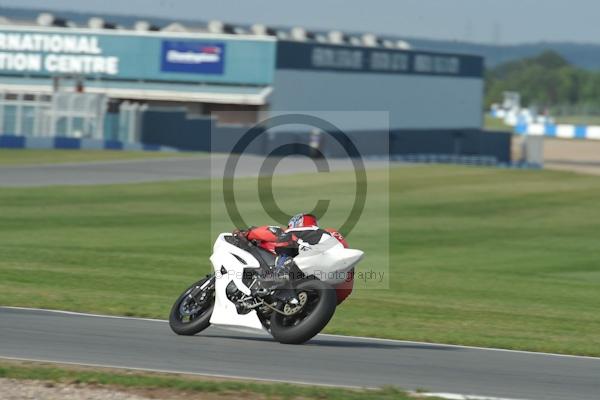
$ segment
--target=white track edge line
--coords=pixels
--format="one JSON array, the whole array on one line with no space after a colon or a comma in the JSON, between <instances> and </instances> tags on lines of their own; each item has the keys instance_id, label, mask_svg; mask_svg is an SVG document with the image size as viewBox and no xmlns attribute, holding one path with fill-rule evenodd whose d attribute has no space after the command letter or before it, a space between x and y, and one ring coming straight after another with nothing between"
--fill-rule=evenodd
<instances>
[{"instance_id":1,"label":"white track edge line","mask_svg":"<svg viewBox=\"0 0 600 400\"><path fill-rule=\"evenodd\" d=\"M375 338L360 336L353 336L334 334L327 334L323 333L319 336L326 336L339 338L365 340L366 341L380 341L398 343L426 345L481 350L512 353L523 354L549 356L566 358L585 359L600 361L600 357L587 356L563 354L545 352L541 352L495 348L491 348L474 346L450 344L431 342L424 342L404 340L380 338ZM160 322L164 323L169 321L158 319L122 316L117 316L98 314L79 312L28 307L8 306L0 306L0 309L12 309L19 310L40 311L63 314L103 318L123 319Z\"/></svg>"},{"instance_id":2,"label":"white track edge line","mask_svg":"<svg viewBox=\"0 0 600 400\"><path fill-rule=\"evenodd\" d=\"M13 357L0 355L0 360L26 361L81 366L100 368L109 368L123 370L130 370L146 372L199 376L226 379L232 379L254 381L269 383L285 383L310 386L317 386L335 388L362 389L372 390L379 389L375 387L363 386L341 385L321 383L300 381L277 379L262 378L234 375L216 374L212 373L194 372L189 372L173 370L122 366L106 364L101 364L82 362L75 362L55 360L20 357Z\"/></svg>"},{"instance_id":3,"label":"white track edge line","mask_svg":"<svg viewBox=\"0 0 600 400\"><path fill-rule=\"evenodd\" d=\"M294 381L278 379L272 379L251 377L235 375L229 375L208 373L196 372L185 372L174 370L156 369L150 368L119 366L107 364L86 363L44 359L4 356L0 355L0 360L22 361L48 363L60 365L66 365L116 369L121 370L131 370L143 372L148 372L195 376L213 378L246 380L250 381L270 383L283 383L323 387L334 388L344 388L360 390L375 390L379 388L366 386L341 385L320 383L301 381ZM517 399L493 397L473 395L466 395L450 393L437 393L408 391L406 392L417 397L438 397L450 400L525 400L523 399Z\"/></svg>"},{"instance_id":4,"label":"white track edge line","mask_svg":"<svg viewBox=\"0 0 600 400\"><path fill-rule=\"evenodd\" d=\"M107 315L90 313L61 310L49 309L27 307L9 306L0 306L0 309L12 309L17 310L36 311L40 311L52 313L81 316L103 318L117 319L136 320L156 322L169 322L166 320L137 317Z\"/></svg>"},{"instance_id":5,"label":"white track edge line","mask_svg":"<svg viewBox=\"0 0 600 400\"><path fill-rule=\"evenodd\" d=\"M499 397L495 397L474 395L469 395L450 393L433 393L427 392L423 393L411 392L410 393L418 397L437 397L446 399L451 400L524 400L526 399L503 398Z\"/></svg>"},{"instance_id":6,"label":"white track edge line","mask_svg":"<svg viewBox=\"0 0 600 400\"><path fill-rule=\"evenodd\" d=\"M437 346L478 350L513 353L531 355L536 355L558 357L566 358L587 359L600 361L600 357L564 354L544 352L539 352L523 350L504 349L500 348L484 347L464 345L451 344L432 342L424 342L404 340L380 338L375 338L359 336L351 336L332 334L321 334L319 335L343 338L348 338L372 341L379 341L400 343L411 344L415 344Z\"/></svg>"}]
</instances>

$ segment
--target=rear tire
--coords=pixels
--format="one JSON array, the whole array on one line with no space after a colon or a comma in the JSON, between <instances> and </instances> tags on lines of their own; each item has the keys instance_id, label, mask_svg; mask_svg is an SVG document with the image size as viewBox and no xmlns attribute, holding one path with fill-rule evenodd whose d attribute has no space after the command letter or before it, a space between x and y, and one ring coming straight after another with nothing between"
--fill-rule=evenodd
<instances>
[{"instance_id":1,"label":"rear tire","mask_svg":"<svg viewBox=\"0 0 600 400\"><path fill-rule=\"evenodd\" d=\"M305 292L309 295L309 302L305 305L306 310L299 310L300 320L294 320L294 316L288 317L276 312L271 316L271 322L270 327L272 336L278 341L285 344L302 344L309 340L320 332L328 323L332 317L335 311L337 302L336 292L331 286L326 283L316 279L310 279L301 281L295 285L295 289L298 293ZM301 314L308 312L308 315ZM306 307L311 306L310 310Z\"/></svg>"},{"instance_id":2,"label":"rear tire","mask_svg":"<svg viewBox=\"0 0 600 400\"><path fill-rule=\"evenodd\" d=\"M212 279L214 277L210 276L195 283L185 290L179 298L174 303L171 310L169 320L169 324L173 332L179 335L191 336L200 332L210 326L210 318L212 314L214 306L214 288L212 289L212 293L207 293L208 298L200 304L196 303L199 308L198 312L191 317L189 321L185 322L183 320L185 315L181 314L181 308L184 301L189 301L188 294L195 288L205 283L208 279Z\"/></svg>"}]
</instances>

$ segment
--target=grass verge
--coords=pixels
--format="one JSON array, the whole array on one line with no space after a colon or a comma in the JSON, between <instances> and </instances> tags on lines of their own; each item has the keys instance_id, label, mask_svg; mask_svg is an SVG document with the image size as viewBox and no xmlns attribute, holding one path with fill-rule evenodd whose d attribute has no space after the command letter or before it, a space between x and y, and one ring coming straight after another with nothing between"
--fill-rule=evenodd
<instances>
[{"instance_id":1,"label":"grass verge","mask_svg":"<svg viewBox=\"0 0 600 400\"><path fill-rule=\"evenodd\" d=\"M373 214L349 239L351 245L371 255L385 255L388 232L380 228L390 222L389 289L356 291L337 311L325 332L333 333L585 355L600 356L600 248L599 244L600 220L600 177L548 171L521 171L469 167L421 166L392 169L389 184L374 171L369 186L369 195L376 199L390 191L390 213ZM191 181L122 185L0 189L0 304L159 318L166 318L173 301L187 285L209 270L208 259L214 237L207 224L210 219L210 181ZM325 194L347 205L353 199L335 196L354 182L352 173L332 173L293 178L281 177L275 180L279 205L288 211L301 210ZM258 205L249 200L256 189L256 180L244 179L237 181L242 207L258 214ZM251 224L267 223L264 219L247 218ZM335 227L330 219L323 224Z\"/></svg>"},{"instance_id":2,"label":"grass verge","mask_svg":"<svg viewBox=\"0 0 600 400\"><path fill-rule=\"evenodd\" d=\"M129 151L93 150L58 150L14 149L0 149L0 166L21 165L58 164L64 163L85 162L110 161L123 160L148 159L182 157L187 157L197 155L197 153L176 152Z\"/></svg>"},{"instance_id":3,"label":"grass verge","mask_svg":"<svg viewBox=\"0 0 600 400\"><path fill-rule=\"evenodd\" d=\"M506 125L502 119L496 118L486 113L484 116L484 129L490 130L493 131L506 131L511 132L513 131L513 127Z\"/></svg>"},{"instance_id":4,"label":"grass verge","mask_svg":"<svg viewBox=\"0 0 600 400\"><path fill-rule=\"evenodd\" d=\"M366 399L381 400L405 400L413 398L401 390L390 387L373 390L366 389L360 390L275 383L262 383L224 379L215 379L197 376L129 371L100 368L77 367L37 363L7 361L0 359L0 378L39 380L48 382L109 388L133 392L155 398L155 397L175 399L181 398L194 399L196 395L209 394L216 395L220 399L309 399L342 400Z\"/></svg>"}]
</instances>

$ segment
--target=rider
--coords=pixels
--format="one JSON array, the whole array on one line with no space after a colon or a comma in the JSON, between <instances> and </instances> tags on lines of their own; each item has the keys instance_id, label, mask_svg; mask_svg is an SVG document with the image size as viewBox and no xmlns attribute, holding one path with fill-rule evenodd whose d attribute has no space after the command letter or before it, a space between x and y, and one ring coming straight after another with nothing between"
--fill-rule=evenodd
<instances>
[{"instance_id":1,"label":"rider","mask_svg":"<svg viewBox=\"0 0 600 400\"><path fill-rule=\"evenodd\" d=\"M339 240L347 248L347 244L340 233L332 229L323 230L319 228L317 219L314 215L306 213L300 213L292 217L288 224L288 228L285 230L277 226L269 226L251 227L244 231L235 231L234 233L240 234L247 239L255 242L260 247L276 255L287 257L297 255L299 250L302 246L313 245L323 241L328 237L332 236Z\"/></svg>"},{"instance_id":2,"label":"rider","mask_svg":"<svg viewBox=\"0 0 600 400\"><path fill-rule=\"evenodd\" d=\"M261 248L277 256L276 265L276 270L288 275L296 273L301 273L295 264L293 259L303 247L319 243L330 237L336 238L344 247L349 248L345 238L337 231L331 228L321 229L315 216L308 213L300 213L292 217L288 223L288 228L284 230L277 226L269 226L251 227L246 230L235 230L234 234L239 235L254 243ZM335 286L339 304L352 293L353 281L353 270L344 283Z\"/></svg>"}]
</instances>

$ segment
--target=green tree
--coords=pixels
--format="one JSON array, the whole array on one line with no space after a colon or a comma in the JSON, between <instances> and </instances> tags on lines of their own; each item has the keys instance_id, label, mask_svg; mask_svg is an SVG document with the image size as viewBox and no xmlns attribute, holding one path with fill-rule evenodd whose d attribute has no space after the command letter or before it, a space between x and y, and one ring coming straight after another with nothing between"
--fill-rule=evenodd
<instances>
[{"instance_id":1,"label":"green tree","mask_svg":"<svg viewBox=\"0 0 600 400\"><path fill-rule=\"evenodd\" d=\"M587 71L574 67L558 53L551 51L546 51L535 57L508 62L486 72L486 107L502 99L502 91L516 91L520 93L524 104L537 106L542 108L555 106L589 104L600 105L600 73Z\"/></svg>"}]
</instances>

